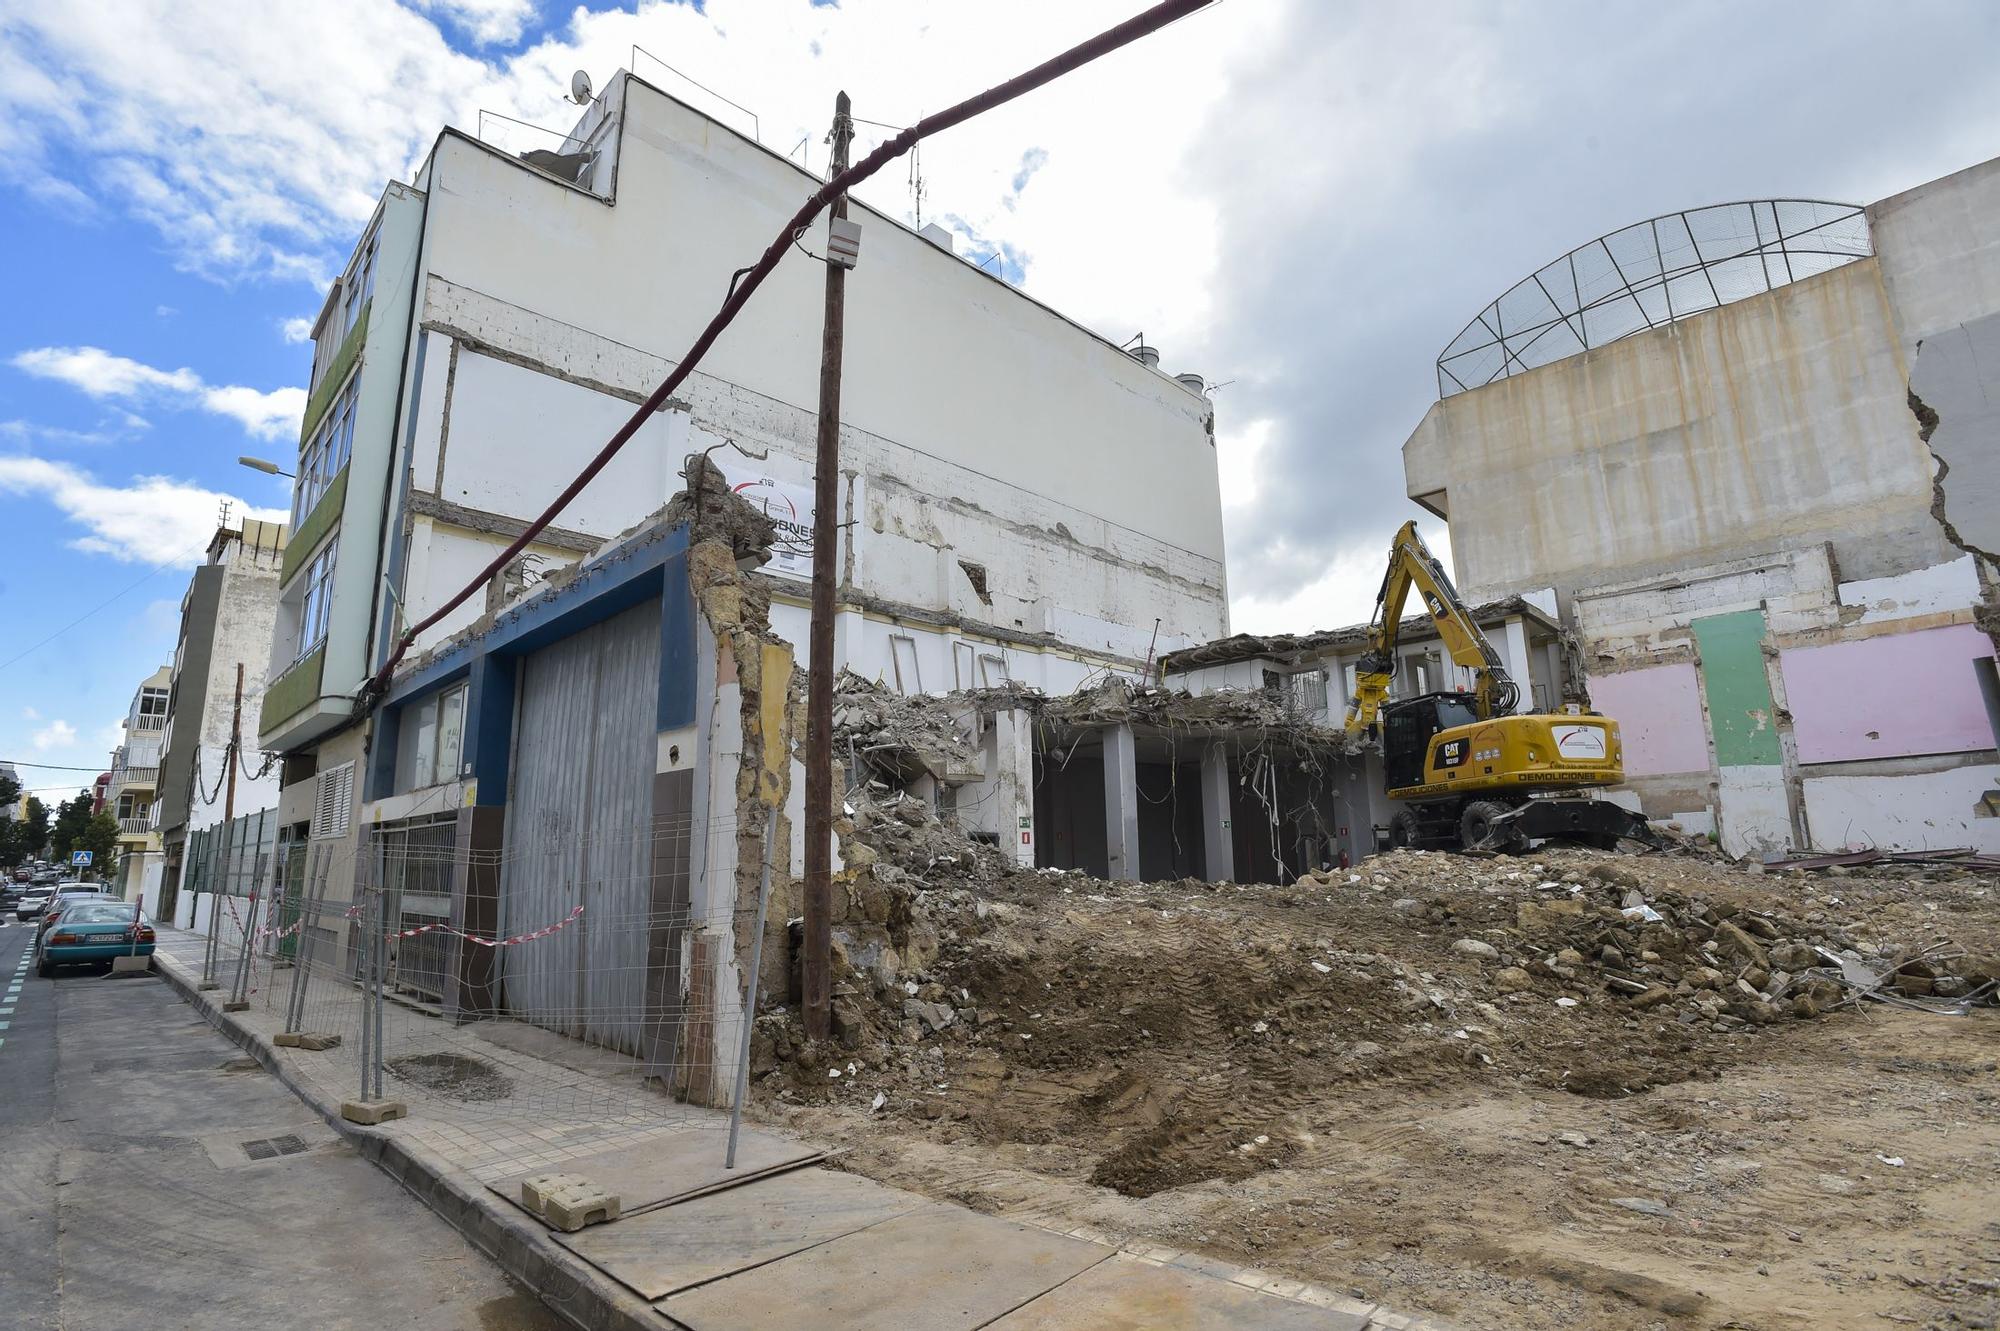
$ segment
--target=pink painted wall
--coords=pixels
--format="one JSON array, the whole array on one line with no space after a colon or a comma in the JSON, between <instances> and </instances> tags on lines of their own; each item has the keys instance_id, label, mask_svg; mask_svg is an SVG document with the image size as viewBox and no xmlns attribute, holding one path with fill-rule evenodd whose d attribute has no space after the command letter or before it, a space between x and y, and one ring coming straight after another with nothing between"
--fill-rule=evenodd
<instances>
[{"instance_id":1,"label":"pink painted wall","mask_svg":"<svg viewBox=\"0 0 2000 1331\"><path fill-rule=\"evenodd\" d=\"M1696 669L1688 662L1588 678L1588 685L1594 709L1618 721L1625 752L1625 771L1628 777L1707 771L1710 764Z\"/></svg>"},{"instance_id":2,"label":"pink painted wall","mask_svg":"<svg viewBox=\"0 0 2000 1331\"><path fill-rule=\"evenodd\" d=\"M1973 625L1953 626L1785 651L1780 658L1801 763L1819 763L1973 751L1995 746L1972 663L1976 658L1993 656L1993 643Z\"/></svg>"}]
</instances>

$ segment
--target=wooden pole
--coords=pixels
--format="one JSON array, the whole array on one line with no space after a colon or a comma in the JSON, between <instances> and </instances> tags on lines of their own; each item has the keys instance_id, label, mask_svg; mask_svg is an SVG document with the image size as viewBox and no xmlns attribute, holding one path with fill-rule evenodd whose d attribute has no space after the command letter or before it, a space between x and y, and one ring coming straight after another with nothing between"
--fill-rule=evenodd
<instances>
[{"instance_id":1,"label":"wooden pole","mask_svg":"<svg viewBox=\"0 0 2000 1331\"><path fill-rule=\"evenodd\" d=\"M831 961L832 703L836 571L839 534L839 428L843 343L845 267L831 260L825 264L825 292L817 441L806 751L803 1009L806 1036L819 1041L830 1037ZM838 94L832 133L830 179L848 168L852 127L850 98L844 91ZM847 216L847 196L843 191L832 199L828 214L836 220Z\"/></svg>"},{"instance_id":2,"label":"wooden pole","mask_svg":"<svg viewBox=\"0 0 2000 1331\"><path fill-rule=\"evenodd\" d=\"M231 735L226 755L225 820L233 818L233 811L238 755L241 744L241 708L244 677L244 665L239 661L236 665L235 690L233 706Z\"/></svg>"}]
</instances>

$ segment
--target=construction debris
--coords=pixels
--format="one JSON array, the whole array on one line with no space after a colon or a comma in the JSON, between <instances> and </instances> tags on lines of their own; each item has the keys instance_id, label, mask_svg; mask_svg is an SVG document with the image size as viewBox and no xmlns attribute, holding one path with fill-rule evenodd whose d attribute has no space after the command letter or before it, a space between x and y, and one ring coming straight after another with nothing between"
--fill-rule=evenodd
<instances>
[{"instance_id":1,"label":"construction debris","mask_svg":"<svg viewBox=\"0 0 2000 1331\"><path fill-rule=\"evenodd\" d=\"M1586 1172L1598 1204L1646 1226L1722 1223L1706 1189L1740 1176L1744 1135L1819 1113L1721 1089L1786 1061L1793 1042L1825 1050L1821 1032L1869 1033L1886 1020L1972 1028L1992 1005L2000 956L2000 882L1971 865L1887 863L1855 867L1837 881L1768 873L1705 856L1552 850L1517 858L1400 851L1280 886L1196 882L1106 882L1081 873L1026 869L937 819L926 800L870 783L851 791L843 851L861 852L849 922L881 918L880 945L850 945L836 960L838 1042L809 1046L789 1009L759 1019L752 1071L760 1111L844 1143L861 1173L983 1206L1034 1208L1167 1246L1198 1246L1310 1280L1340 1269L1357 1286L1393 1270L1411 1298L1466 1241L1399 1260L1380 1255L1420 1214L1434 1228L1506 1203L1452 1198L1452 1179L1505 1166L1502 1156L1457 1157L1450 1146L1472 1105L1489 1105L1521 1151L1561 1152L1535 1168ZM1843 1205L1875 1224L1869 1188L1842 1203L1828 1147L1786 1166L1782 1152L1807 1137L1767 1137L1759 1158L1804 1175L1823 1219ZM1991 1082L1968 1064L1936 1060L1896 1036L1868 1084L1937 1066ZM1891 1113L1865 1129L1887 1155L1911 1156ZM1696 1132L1706 1099L1736 1094L1726 1127ZM1564 1297L1515 1288L1534 1304L1537 1324L1556 1324ZM1340 1238L1365 1234L1372 1259L1349 1264ZM1323 1216L1332 1196L1354 1203L1340 1223ZM1936 1091L1920 1089L1900 1103L1928 1104ZM1402 1180L1420 1149L1426 1173Z\"/></svg>"}]
</instances>

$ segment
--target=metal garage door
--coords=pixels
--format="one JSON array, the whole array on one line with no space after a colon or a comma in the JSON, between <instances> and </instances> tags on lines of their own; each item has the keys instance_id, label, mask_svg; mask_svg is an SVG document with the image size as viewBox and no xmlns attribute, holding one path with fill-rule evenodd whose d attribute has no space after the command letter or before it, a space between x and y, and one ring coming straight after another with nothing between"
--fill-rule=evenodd
<instances>
[{"instance_id":1,"label":"metal garage door","mask_svg":"<svg viewBox=\"0 0 2000 1331\"><path fill-rule=\"evenodd\" d=\"M519 935L566 919L579 903L585 911L579 922L545 939L502 949L503 1002L510 1013L548 1028L637 1055L646 993L652 802L661 626L660 604L653 600L524 658L517 681L519 704L513 747L500 918L503 935Z\"/></svg>"}]
</instances>

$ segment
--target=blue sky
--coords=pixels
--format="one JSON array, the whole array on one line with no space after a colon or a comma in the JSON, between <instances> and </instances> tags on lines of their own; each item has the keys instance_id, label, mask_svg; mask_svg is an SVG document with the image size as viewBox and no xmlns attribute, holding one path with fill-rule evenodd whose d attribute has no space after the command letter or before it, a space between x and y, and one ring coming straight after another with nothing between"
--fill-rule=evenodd
<instances>
[{"instance_id":1,"label":"blue sky","mask_svg":"<svg viewBox=\"0 0 2000 1331\"><path fill-rule=\"evenodd\" d=\"M1365 618L1389 533L1407 516L1397 450L1435 396L1434 356L1485 302L1564 250L1646 216L1731 199L1783 196L1870 202L2000 153L2000 7L1980 0L1768 0L1748 28L1728 2L1354 5L1313 0L1228 0L1151 40L923 147L924 220L943 220L968 255L1118 343L1143 329L1169 371L1196 370L1218 385L1218 451L1236 628L1304 629ZM850 91L857 115L898 125L1008 76L1141 7L1143 0L1011 0L1008 9L926 0L643 0L597 7L519 0L368 0L244 8L215 0L0 1L0 230L12 243L0 287L0 759L93 767L104 763L134 688L172 652L176 606L224 497L243 509L284 510L286 483L238 467L239 453L290 460L309 357L294 325L313 316L387 179L408 179L444 123L474 130L483 108L560 130L577 114L562 98L577 67L602 87L639 45L757 113L765 143L824 167L822 136L835 90ZM912 182L897 168L861 191L875 207L914 221ZM88 774L22 768L29 785L57 795ZM669 87L732 125L741 114ZM857 154L891 132L863 125Z\"/></svg>"}]
</instances>

